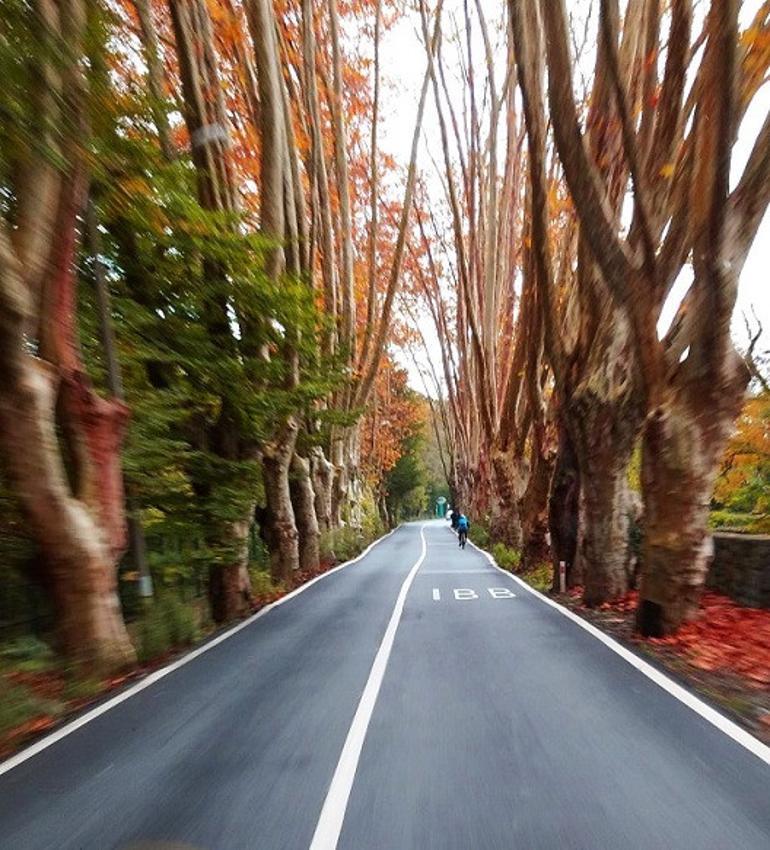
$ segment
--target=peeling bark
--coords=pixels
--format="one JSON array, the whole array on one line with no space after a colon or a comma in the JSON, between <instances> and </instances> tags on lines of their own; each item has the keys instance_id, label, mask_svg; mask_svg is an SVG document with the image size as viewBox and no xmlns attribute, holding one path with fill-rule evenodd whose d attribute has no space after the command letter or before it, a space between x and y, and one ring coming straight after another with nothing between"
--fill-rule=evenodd
<instances>
[{"instance_id":1,"label":"peeling bark","mask_svg":"<svg viewBox=\"0 0 770 850\"><path fill-rule=\"evenodd\" d=\"M250 578L248 569L249 561L249 536L255 505L251 504L245 517L240 521L228 524L228 534L232 542L233 552L231 563L211 565L209 572L209 598L212 617L216 623L223 623L240 616L244 615L250 611L253 598Z\"/></svg>"},{"instance_id":2,"label":"peeling bark","mask_svg":"<svg viewBox=\"0 0 770 850\"><path fill-rule=\"evenodd\" d=\"M267 503L267 521L269 525L269 539L271 543L270 560L271 575L274 581L283 583L285 587L290 587L294 579L294 574L300 567L298 535L290 491L289 476L297 436L298 426L294 419L290 417L274 442L265 446L263 450L263 478Z\"/></svg>"},{"instance_id":3,"label":"peeling bark","mask_svg":"<svg viewBox=\"0 0 770 850\"><path fill-rule=\"evenodd\" d=\"M642 471L644 510L643 572L636 626L643 635L657 637L668 635L697 615L700 597L704 586L711 553L711 536L708 530L710 502L723 451L743 402L748 373L738 355L733 350L731 375L720 389L720 405L707 409L703 408L698 383L686 385L683 392L672 392L648 417L644 433Z\"/></svg>"},{"instance_id":4,"label":"peeling bark","mask_svg":"<svg viewBox=\"0 0 770 850\"><path fill-rule=\"evenodd\" d=\"M320 540L320 531L318 518L316 514L315 498L310 471L311 465L309 460L295 453L291 463L290 491L298 535L299 559L300 568L304 571L312 571L317 570L320 564L319 544Z\"/></svg>"}]
</instances>

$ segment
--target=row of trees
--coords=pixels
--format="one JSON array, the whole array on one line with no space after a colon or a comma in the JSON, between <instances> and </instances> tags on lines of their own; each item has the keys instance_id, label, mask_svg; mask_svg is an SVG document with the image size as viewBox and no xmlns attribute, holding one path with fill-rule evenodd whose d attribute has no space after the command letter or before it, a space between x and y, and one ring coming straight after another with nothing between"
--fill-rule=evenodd
<instances>
[{"instance_id":1,"label":"row of trees","mask_svg":"<svg viewBox=\"0 0 770 850\"><path fill-rule=\"evenodd\" d=\"M413 294L432 317L443 355L432 382L446 394L438 410L452 446L450 477L456 502L478 516L489 515L492 534L522 552L524 566L550 557L567 563L569 585L583 585L586 603L595 605L625 594L641 569L638 627L646 635L668 634L696 613L709 555L708 513L717 473L751 376L729 335L738 279L770 199L770 118L765 118L737 181L729 175L739 128L770 67L770 4L764 2L742 30L737 0L715 0L704 10L689 0L587 3L570 18L564 0L510 0L507 18L488 24L483 3L464 3L464 20L446 41L461 53L451 61L464 70L459 94L448 82L441 33L429 69L444 151L438 170L445 198L419 219L422 236L421 278ZM669 329L659 334L660 316L676 282L692 279ZM629 486L629 472L641 454L641 505ZM637 564L630 525L642 522L643 548ZM428 4L422 2L424 41L428 44Z\"/></svg>"},{"instance_id":2,"label":"row of trees","mask_svg":"<svg viewBox=\"0 0 770 850\"><path fill-rule=\"evenodd\" d=\"M382 170L394 167L378 148L379 42L396 9L382 0L343 5L334 0L220 0L10 0L2 10L0 159L0 447L7 481L40 551L39 578L54 604L59 647L68 655L109 669L134 658L116 593L117 565L129 545L141 561L144 519L154 531L196 541L195 556L206 563L211 614L218 623L242 614L250 606L249 539L255 523L269 550L272 578L288 587L298 572L318 569L320 536L344 524L361 525L367 497L378 497L382 515L387 515L388 479L422 414L406 393L404 375L388 354L394 300L404 272L407 226L416 184L416 156L428 81L418 105L412 154L399 195L381 184ZM344 38L346 25L367 36L363 45ZM378 435L362 461L362 443L373 428Z\"/></svg>"}]
</instances>

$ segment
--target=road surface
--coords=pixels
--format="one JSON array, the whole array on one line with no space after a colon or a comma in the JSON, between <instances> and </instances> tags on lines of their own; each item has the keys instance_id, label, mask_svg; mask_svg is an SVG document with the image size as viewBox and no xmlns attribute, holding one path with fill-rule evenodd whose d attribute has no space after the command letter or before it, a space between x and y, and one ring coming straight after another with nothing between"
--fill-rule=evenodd
<instances>
[{"instance_id":1,"label":"road surface","mask_svg":"<svg viewBox=\"0 0 770 850\"><path fill-rule=\"evenodd\" d=\"M326 577L183 666L0 775L0 846L5 850L101 850L149 847L242 850L461 850L557 848L625 850L767 850L770 846L770 767L573 622L498 571L472 546L461 552L445 522L406 525L376 545L364 559Z\"/></svg>"}]
</instances>

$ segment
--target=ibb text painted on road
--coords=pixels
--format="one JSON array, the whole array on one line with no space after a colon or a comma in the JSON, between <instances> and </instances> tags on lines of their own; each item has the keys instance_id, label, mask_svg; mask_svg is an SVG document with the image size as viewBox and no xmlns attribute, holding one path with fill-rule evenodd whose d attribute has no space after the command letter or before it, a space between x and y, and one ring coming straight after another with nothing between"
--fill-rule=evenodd
<instances>
[{"instance_id":1,"label":"ibb text painted on road","mask_svg":"<svg viewBox=\"0 0 770 850\"><path fill-rule=\"evenodd\" d=\"M481 598L480 594L473 589L469 588L452 588L453 598L458 601L464 601L477 600ZM496 587L489 587L485 589L493 599L505 599L516 598L516 594L508 588ZM432 597L433 601L441 601L441 593L439 588L432 588Z\"/></svg>"}]
</instances>

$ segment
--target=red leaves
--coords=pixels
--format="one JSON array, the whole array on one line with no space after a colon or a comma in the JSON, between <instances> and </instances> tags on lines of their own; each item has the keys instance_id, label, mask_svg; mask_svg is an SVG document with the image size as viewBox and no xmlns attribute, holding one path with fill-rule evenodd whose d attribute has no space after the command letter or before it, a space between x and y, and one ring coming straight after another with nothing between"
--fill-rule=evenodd
<instances>
[{"instance_id":1,"label":"red leaves","mask_svg":"<svg viewBox=\"0 0 770 850\"><path fill-rule=\"evenodd\" d=\"M649 644L664 647L682 656L694 667L702 671L738 674L748 686L755 688L770 688L770 610L742 607L728 597L708 591L702 597L700 615L696 621L684 625L676 634L666 638L650 639ZM631 591L621 599L600 605L594 610L632 615L638 604L638 591ZM574 588L568 592L573 599L580 596L583 588Z\"/></svg>"},{"instance_id":2,"label":"red leaves","mask_svg":"<svg viewBox=\"0 0 770 850\"><path fill-rule=\"evenodd\" d=\"M738 675L753 687L770 687L770 611L742 607L727 597L714 593L708 592L703 595L701 616L698 620L682 627L677 634L672 637L650 641L655 644L667 646L683 652L694 666L702 670L731 672Z\"/></svg>"}]
</instances>

